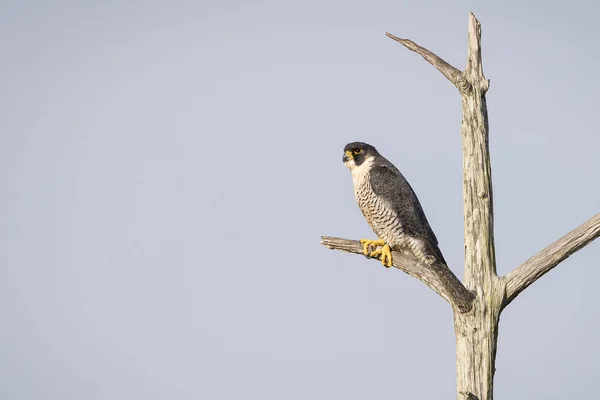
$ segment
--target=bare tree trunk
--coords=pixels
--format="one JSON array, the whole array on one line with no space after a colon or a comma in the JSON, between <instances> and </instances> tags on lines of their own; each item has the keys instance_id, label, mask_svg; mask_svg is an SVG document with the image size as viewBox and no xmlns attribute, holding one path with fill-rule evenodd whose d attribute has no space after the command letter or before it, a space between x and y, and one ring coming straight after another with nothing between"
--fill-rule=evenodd
<instances>
[{"instance_id":1,"label":"bare tree trunk","mask_svg":"<svg viewBox=\"0 0 600 400\"><path fill-rule=\"evenodd\" d=\"M458 399L468 399L491 400L493 396L493 381L495 370L495 362L497 346L498 325L502 302L502 290L494 290L489 294L476 297L472 312L464 314L455 313L454 318L456 342L456 366Z\"/></svg>"},{"instance_id":2,"label":"bare tree trunk","mask_svg":"<svg viewBox=\"0 0 600 400\"><path fill-rule=\"evenodd\" d=\"M481 35L480 25L474 15L470 14L468 32L468 54L467 65L462 75L464 80L459 88L462 100L463 185L464 210L465 288L475 291L476 297L472 312L467 314L455 313L454 321L455 325L457 368L457 383L458 399L464 396L481 400L492 400L499 318L504 294L504 287L496 275L495 252L493 230L493 204L487 111L485 94L489 87L489 82L483 74L480 43Z\"/></svg>"},{"instance_id":3,"label":"bare tree trunk","mask_svg":"<svg viewBox=\"0 0 600 400\"><path fill-rule=\"evenodd\" d=\"M468 33L468 56L466 69L462 71L452 66L432 52L407 39L403 39L388 33L386 35L418 54L435 67L458 88L461 95L463 118L462 125L464 225L465 273L463 285L446 265L435 270L421 263L411 254L393 253L394 266L423 282L453 306L456 343L457 400L492 400L499 321L501 311L524 290L566 258L600 236L600 213L544 249L504 277L497 277L493 228L493 199L488 134L488 119L485 95L489 87L489 82L483 74L481 51L481 27L474 15L470 13ZM359 242L340 238L322 237L322 243L329 248L363 254Z\"/></svg>"}]
</instances>

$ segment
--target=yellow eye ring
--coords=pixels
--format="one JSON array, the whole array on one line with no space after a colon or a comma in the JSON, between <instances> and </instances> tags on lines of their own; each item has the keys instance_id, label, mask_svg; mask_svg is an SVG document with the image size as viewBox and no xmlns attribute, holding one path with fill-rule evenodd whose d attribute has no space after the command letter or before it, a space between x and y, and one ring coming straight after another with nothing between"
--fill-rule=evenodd
<instances>
[{"instance_id":1,"label":"yellow eye ring","mask_svg":"<svg viewBox=\"0 0 600 400\"><path fill-rule=\"evenodd\" d=\"M354 148L353 153L357 155L361 153L363 151L360 149L355 149Z\"/></svg>"}]
</instances>

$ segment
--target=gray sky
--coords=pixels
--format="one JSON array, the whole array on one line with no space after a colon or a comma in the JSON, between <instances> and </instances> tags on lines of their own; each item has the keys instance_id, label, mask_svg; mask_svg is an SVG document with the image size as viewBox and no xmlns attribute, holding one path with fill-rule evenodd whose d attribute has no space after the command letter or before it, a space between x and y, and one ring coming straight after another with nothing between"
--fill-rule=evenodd
<instances>
[{"instance_id":1,"label":"gray sky","mask_svg":"<svg viewBox=\"0 0 600 400\"><path fill-rule=\"evenodd\" d=\"M371 143L400 168L416 190L449 264L462 277L462 191L459 95L449 82L420 58L384 36L385 31L413 39L461 69L465 65L468 10L482 21L484 70L491 83L488 99L494 179L498 268L502 275L600 210L598 110L600 87L598 6L591 1L548 2L402 1L153 1L4 1L0 13L1 80L0 191L0 398L20 400L171 399L453 399L455 388L454 337L450 307L420 282L358 256L330 251L319 245L319 236L374 237L354 202L350 175L340 160L345 143L359 139ZM496 381L498 399L586 399L596 391L600 367L598 279L600 243L594 243L562 264L519 297L502 315Z\"/></svg>"}]
</instances>

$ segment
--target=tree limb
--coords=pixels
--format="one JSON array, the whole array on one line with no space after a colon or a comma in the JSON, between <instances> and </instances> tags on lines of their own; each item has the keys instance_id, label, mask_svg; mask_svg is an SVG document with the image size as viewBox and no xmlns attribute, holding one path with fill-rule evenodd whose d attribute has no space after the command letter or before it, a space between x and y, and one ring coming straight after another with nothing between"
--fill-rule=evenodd
<instances>
[{"instance_id":1,"label":"tree limb","mask_svg":"<svg viewBox=\"0 0 600 400\"><path fill-rule=\"evenodd\" d=\"M458 88L462 90L469 86L464 78L461 71L448 63L434 53L425 48L420 46L408 39L400 38L390 33L386 32L386 36L400 43L410 50L420 55L428 62L441 72L444 76Z\"/></svg>"},{"instance_id":2,"label":"tree limb","mask_svg":"<svg viewBox=\"0 0 600 400\"><path fill-rule=\"evenodd\" d=\"M447 266L440 264L435 264L431 266L420 263L413 254L409 252L403 253L392 251L393 266L413 277L419 279L461 312L468 312L471 308L474 297L472 293L467 290ZM322 244L330 249L339 250L357 254L363 254L363 246L358 240L350 240L333 237L321 236Z\"/></svg>"},{"instance_id":3,"label":"tree limb","mask_svg":"<svg viewBox=\"0 0 600 400\"><path fill-rule=\"evenodd\" d=\"M524 290L564 260L600 236L600 214L597 214L589 220L542 250L504 277L506 284L506 298L504 302L504 307L511 302Z\"/></svg>"}]
</instances>

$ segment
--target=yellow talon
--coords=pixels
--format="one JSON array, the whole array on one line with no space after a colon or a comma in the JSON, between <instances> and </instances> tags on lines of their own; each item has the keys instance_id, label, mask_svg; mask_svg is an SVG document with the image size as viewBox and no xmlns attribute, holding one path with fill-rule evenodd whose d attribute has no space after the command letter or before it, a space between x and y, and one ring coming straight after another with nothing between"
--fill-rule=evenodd
<instances>
[{"instance_id":1,"label":"yellow talon","mask_svg":"<svg viewBox=\"0 0 600 400\"><path fill-rule=\"evenodd\" d=\"M365 256L373 257L377 257L381 255L381 261L383 265L387 268L391 267L393 263L391 251L391 248L386 244L384 240L375 240L361 239L360 242L363 246L363 251ZM376 248L381 247L380 249L377 249L372 252L368 252L370 247Z\"/></svg>"},{"instance_id":2,"label":"yellow talon","mask_svg":"<svg viewBox=\"0 0 600 400\"><path fill-rule=\"evenodd\" d=\"M369 255L372 257L376 257L380 255L381 255L381 259L382 265L386 267L387 268L391 267L393 263L391 251L390 246L386 244L380 249L376 250Z\"/></svg>"},{"instance_id":3,"label":"yellow talon","mask_svg":"<svg viewBox=\"0 0 600 400\"><path fill-rule=\"evenodd\" d=\"M374 250L375 249L379 246L383 246L385 245L385 241L380 239L376 240L362 239L361 238L360 243L363 244L363 252L365 256L369 256L370 252L369 249L371 246Z\"/></svg>"}]
</instances>

